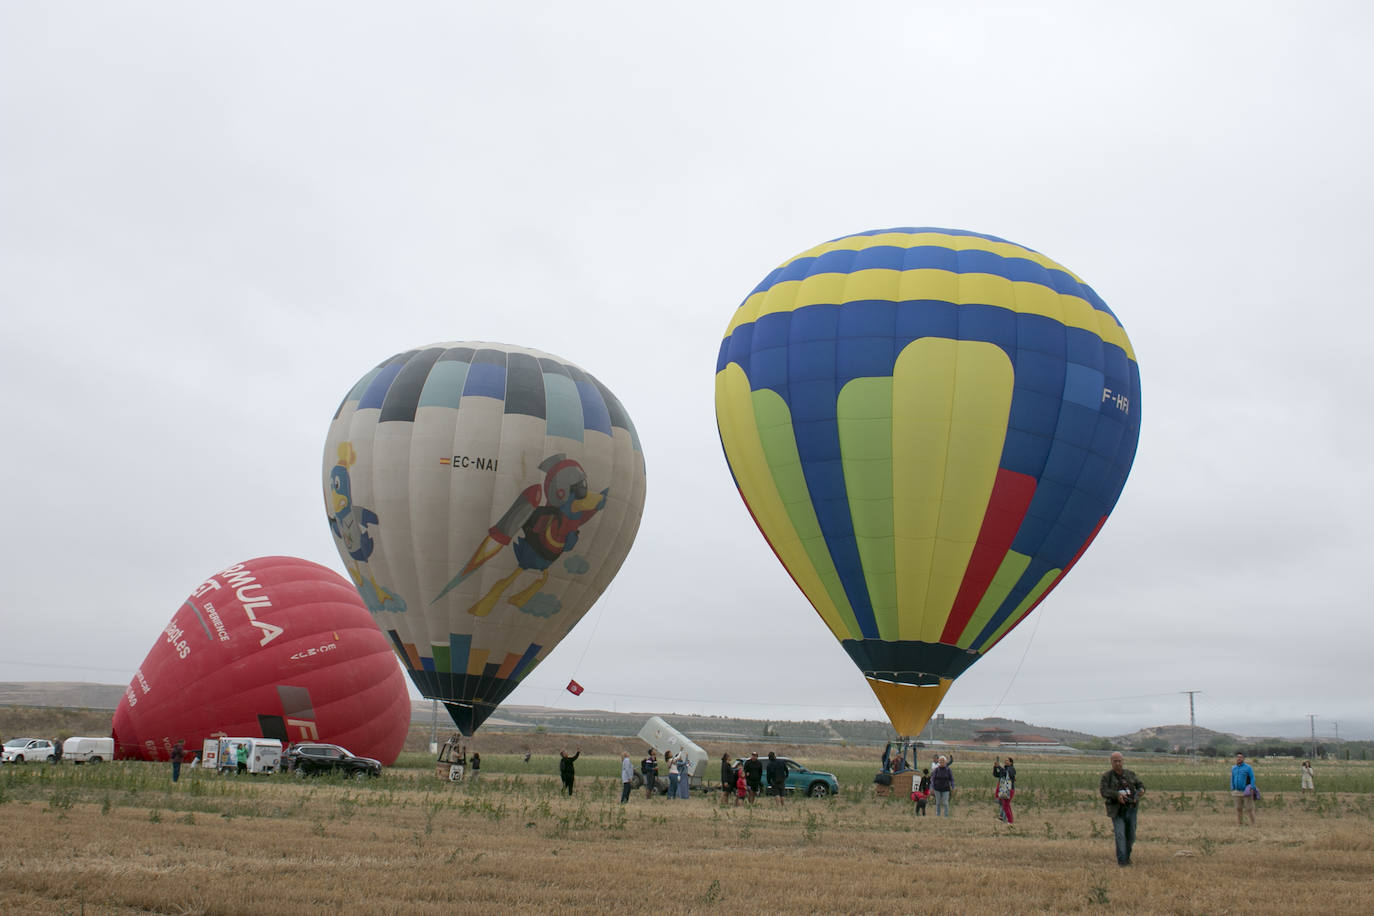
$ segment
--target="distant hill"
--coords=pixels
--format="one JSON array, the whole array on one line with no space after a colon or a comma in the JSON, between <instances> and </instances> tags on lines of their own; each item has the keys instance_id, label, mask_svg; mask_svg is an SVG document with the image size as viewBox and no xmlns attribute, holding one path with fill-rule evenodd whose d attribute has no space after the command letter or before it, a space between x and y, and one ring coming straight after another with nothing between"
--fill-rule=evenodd
<instances>
[{"instance_id":1,"label":"distant hill","mask_svg":"<svg viewBox=\"0 0 1374 916\"><path fill-rule=\"evenodd\" d=\"M1155 726L1124 735L1107 737L1004 718L960 719L939 716L917 737L924 741L972 741L980 730L998 727L1019 735L1037 735L1071 745L1166 751L1188 748L1195 733L1197 747L1232 747L1241 743L1262 743L1286 739L1253 738L1184 725ZM895 737L886 720L800 720L743 718L658 713L680 731L703 740L750 743L762 738L801 745L879 745ZM531 706L501 706L487 722L485 732L629 737L636 735L652 712L583 711ZM57 708L101 713L107 722L125 692L125 686L72 682L0 682L0 706ZM453 731L453 723L441 707L436 718L431 700L412 701L412 726L415 731L436 730L442 735Z\"/></svg>"},{"instance_id":2,"label":"distant hill","mask_svg":"<svg viewBox=\"0 0 1374 916\"><path fill-rule=\"evenodd\" d=\"M1195 728L1187 725L1169 725L1142 729L1129 735L1116 736L1113 741L1127 747L1149 748L1162 747L1168 750L1178 749L1186 751L1189 747L1228 746L1250 740L1241 736L1199 727Z\"/></svg>"},{"instance_id":3,"label":"distant hill","mask_svg":"<svg viewBox=\"0 0 1374 916\"><path fill-rule=\"evenodd\" d=\"M125 686L96 684L77 682L0 682L0 705L23 705L67 707L114 710L125 691Z\"/></svg>"}]
</instances>

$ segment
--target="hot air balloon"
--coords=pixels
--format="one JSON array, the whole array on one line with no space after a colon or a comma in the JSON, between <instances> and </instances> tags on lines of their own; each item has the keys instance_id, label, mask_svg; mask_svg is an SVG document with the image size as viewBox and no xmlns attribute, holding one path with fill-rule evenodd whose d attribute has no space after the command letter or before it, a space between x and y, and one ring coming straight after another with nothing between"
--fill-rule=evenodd
<instances>
[{"instance_id":1,"label":"hot air balloon","mask_svg":"<svg viewBox=\"0 0 1374 916\"><path fill-rule=\"evenodd\" d=\"M324 452L324 489L329 523L340 554L370 611L423 696L443 701L459 730L470 736L585 614L621 567L638 529L645 493L645 467L641 446L626 410L606 387L573 363L537 350L491 343L441 343L397 354L363 376L346 395L332 420Z\"/></svg>"},{"instance_id":2,"label":"hot air balloon","mask_svg":"<svg viewBox=\"0 0 1374 916\"><path fill-rule=\"evenodd\" d=\"M1031 612L1072 567L1098 533L1121 493L1138 444L1141 387L1135 355L1121 324L1100 297L1074 274L1038 252L992 236L948 229L901 228L848 235L807 250L774 269L738 307L719 350L715 399L720 437L739 492L770 546L871 686L899 735L918 735L953 681Z\"/></svg>"},{"instance_id":3,"label":"hot air balloon","mask_svg":"<svg viewBox=\"0 0 1374 916\"><path fill-rule=\"evenodd\" d=\"M127 759L166 760L178 738L194 751L210 736L267 737L287 742L322 741L337 743L389 765L403 748L411 717L410 695L388 642L371 619L352 584L330 569L303 559L275 556L252 559L229 567L204 580L182 603L133 677L112 721L117 756Z\"/></svg>"}]
</instances>

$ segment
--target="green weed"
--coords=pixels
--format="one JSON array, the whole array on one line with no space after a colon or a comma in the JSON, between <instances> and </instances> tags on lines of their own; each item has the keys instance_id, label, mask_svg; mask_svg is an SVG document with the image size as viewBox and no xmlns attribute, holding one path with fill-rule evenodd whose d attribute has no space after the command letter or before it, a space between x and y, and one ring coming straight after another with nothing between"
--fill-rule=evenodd
<instances>
[{"instance_id":1,"label":"green weed","mask_svg":"<svg viewBox=\"0 0 1374 916\"><path fill-rule=\"evenodd\" d=\"M67 813L75 804L78 799L76 790L69 787L63 787L53 789L48 801L48 809L59 812L59 819L65 819Z\"/></svg>"}]
</instances>

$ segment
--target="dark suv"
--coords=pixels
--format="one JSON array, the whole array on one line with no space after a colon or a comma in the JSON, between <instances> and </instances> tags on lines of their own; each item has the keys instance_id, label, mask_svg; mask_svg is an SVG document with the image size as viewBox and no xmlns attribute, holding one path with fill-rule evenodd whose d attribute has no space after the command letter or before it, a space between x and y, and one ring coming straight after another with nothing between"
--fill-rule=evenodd
<instances>
[{"instance_id":1,"label":"dark suv","mask_svg":"<svg viewBox=\"0 0 1374 916\"><path fill-rule=\"evenodd\" d=\"M299 776L326 774L340 774L359 779L381 776L382 764L376 759L356 756L346 749L338 745L318 743L300 743L292 746L287 753L287 766Z\"/></svg>"}]
</instances>

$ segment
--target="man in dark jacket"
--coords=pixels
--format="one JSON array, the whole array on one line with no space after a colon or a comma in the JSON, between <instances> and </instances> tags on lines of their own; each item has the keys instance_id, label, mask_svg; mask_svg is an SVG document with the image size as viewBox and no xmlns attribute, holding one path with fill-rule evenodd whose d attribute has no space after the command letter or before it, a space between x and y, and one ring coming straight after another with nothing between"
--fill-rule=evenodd
<instances>
[{"instance_id":1,"label":"man in dark jacket","mask_svg":"<svg viewBox=\"0 0 1374 916\"><path fill-rule=\"evenodd\" d=\"M743 764L747 788L747 801L752 804L762 789L763 764L758 757L757 752L752 752L750 756Z\"/></svg>"},{"instance_id":2,"label":"man in dark jacket","mask_svg":"<svg viewBox=\"0 0 1374 916\"><path fill-rule=\"evenodd\" d=\"M658 765L655 752L651 749L641 764L641 774L643 778L646 790L646 797L652 798L657 790L656 782Z\"/></svg>"},{"instance_id":3,"label":"man in dark jacket","mask_svg":"<svg viewBox=\"0 0 1374 916\"><path fill-rule=\"evenodd\" d=\"M768 755L768 762L765 768L765 773L768 783L769 794L774 797L780 806L784 804L785 787L788 770L787 765L777 758L775 752L770 751Z\"/></svg>"},{"instance_id":4,"label":"man in dark jacket","mask_svg":"<svg viewBox=\"0 0 1374 916\"><path fill-rule=\"evenodd\" d=\"M178 740L173 747L169 755L172 768L172 780L174 783L178 782L180 770L185 757L184 740Z\"/></svg>"},{"instance_id":5,"label":"man in dark jacket","mask_svg":"<svg viewBox=\"0 0 1374 916\"><path fill-rule=\"evenodd\" d=\"M580 755L580 748L570 757L565 750L560 750L560 777L569 797L573 794L575 771L574 762Z\"/></svg>"},{"instance_id":6,"label":"man in dark jacket","mask_svg":"<svg viewBox=\"0 0 1374 916\"><path fill-rule=\"evenodd\" d=\"M936 801L936 816L950 817L950 801L952 790L954 786L954 779L950 765L953 759L940 754L936 759L935 766L931 772L931 791Z\"/></svg>"},{"instance_id":7,"label":"man in dark jacket","mask_svg":"<svg viewBox=\"0 0 1374 916\"><path fill-rule=\"evenodd\" d=\"M1119 752L1113 752L1110 757L1111 769L1103 773L1100 782L1100 794L1105 800L1106 812L1113 824L1117 862L1119 866L1131 866L1131 853L1136 833L1137 804L1146 789L1133 771L1125 768L1123 755Z\"/></svg>"}]
</instances>

